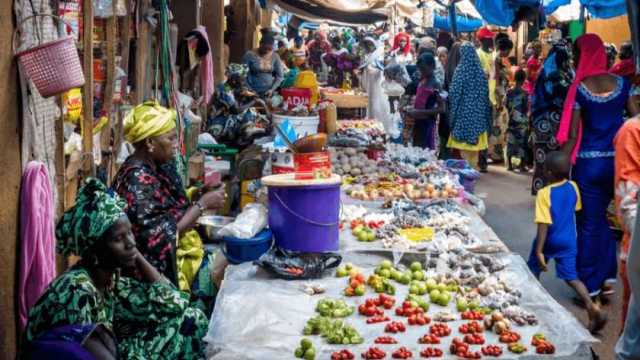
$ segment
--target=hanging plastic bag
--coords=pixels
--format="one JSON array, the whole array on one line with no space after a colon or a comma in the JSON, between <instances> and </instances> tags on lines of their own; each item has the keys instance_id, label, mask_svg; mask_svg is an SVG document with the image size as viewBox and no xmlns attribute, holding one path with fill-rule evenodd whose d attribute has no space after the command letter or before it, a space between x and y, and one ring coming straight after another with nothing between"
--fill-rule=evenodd
<instances>
[{"instance_id":1,"label":"hanging plastic bag","mask_svg":"<svg viewBox=\"0 0 640 360\"><path fill-rule=\"evenodd\" d=\"M382 87L386 95L392 97L399 97L405 94L405 88L399 83L392 80L390 81L386 79L382 82Z\"/></svg>"},{"instance_id":2,"label":"hanging plastic bag","mask_svg":"<svg viewBox=\"0 0 640 360\"><path fill-rule=\"evenodd\" d=\"M403 120L400 112L398 111L391 114L391 126L389 130L388 134L391 139L395 141L399 139L402 135L404 125L403 124ZM396 101L394 105L396 109L399 103Z\"/></svg>"},{"instance_id":3,"label":"hanging plastic bag","mask_svg":"<svg viewBox=\"0 0 640 360\"><path fill-rule=\"evenodd\" d=\"M291 143L295 142L297 140L298 136L293 126L289 120L287 118L279 125L284 134ZM274 148L286 148L287 146L285 139L283 139L279 131L277 131L276 136L274 140Z\"/></svg>"},{"instance_id":4,"label":"hanging plastic bag","mask_svg":"<svg viewBox=\"0 0 640 360\"><path fill-rule=\"evenodd\" d=\"M256 203L248 204L232 223L224 226L218 233L222 236L228 236L240 239L249 239L253 237L267 226L268 217L268 213L267 209L264 205Z\"/></svg>"},{"instance_id":5,"label":"hanging plastic bag","mask_svg":"<svg viewBox=\"0 0 640 360\"><path fill-rule=\"evenodd\" d=\"M333 253L297 253L274 247L258 259L254 263L277 277L290 280L319 278L323 276L325 270L337 267L341 263L342 258L339 254Z\"/></svg>"},{"instance_id":6,"label":"hanging plastic bag","mask_svg":"<svg viewBox=\"0 0 640 360\"><path fill-rule=\"evenodd\" d=\"M116 1L116 16L126 16L127 12L126 7L124 0L93 0L94 16L98 18L108 18L113 16L113 1Z\"/></svg>"}]
</instances>

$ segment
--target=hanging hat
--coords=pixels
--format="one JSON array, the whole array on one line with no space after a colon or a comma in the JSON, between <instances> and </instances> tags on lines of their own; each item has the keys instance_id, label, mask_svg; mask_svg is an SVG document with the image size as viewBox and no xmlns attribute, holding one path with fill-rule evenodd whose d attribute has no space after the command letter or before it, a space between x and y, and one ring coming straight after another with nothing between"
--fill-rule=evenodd
<instances>
[{"instance_id":1,"label":"hanging hat","mask_svg":"<svg viewBox=\"0 0 640 360\"><path fill-rule=\"evenodd\" d=\"M481 27L477 32L476 36L478 40L489 39L493 39L495 35L495 33L491 31L488 27Z\"/></svg>"}]
</instances>

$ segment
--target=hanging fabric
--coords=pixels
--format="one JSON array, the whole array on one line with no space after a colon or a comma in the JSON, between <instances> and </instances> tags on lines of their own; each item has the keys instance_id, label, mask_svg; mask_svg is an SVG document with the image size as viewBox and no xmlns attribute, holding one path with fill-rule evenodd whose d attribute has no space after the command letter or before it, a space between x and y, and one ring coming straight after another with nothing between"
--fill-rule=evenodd
<instances>
[{"instance_id":1,"label":"hanging fabric","mask_svg":"<svg viewBox=\"0 0 640 360\"><path fill-rule=\"evenodd\" d=\"M20 209L20 261L18 291L19 323L22 330L26 325L29 311L49 285L56 275L54 223L54 204L51 184L46 166L41 162L32 161L27 164L22 177Z\"/></svg>"}]
</instances>

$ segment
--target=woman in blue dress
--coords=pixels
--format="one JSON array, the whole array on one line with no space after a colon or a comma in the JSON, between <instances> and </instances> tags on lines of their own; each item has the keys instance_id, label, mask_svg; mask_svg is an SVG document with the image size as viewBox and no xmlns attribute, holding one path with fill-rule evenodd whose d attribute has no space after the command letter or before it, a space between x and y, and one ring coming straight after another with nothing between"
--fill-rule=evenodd
<instances>
[{"instance_id":1,"label":"woman in blue dress","mask_svg":"<svg viewBox=\"0 0 640 360\"><path fill-rule=\"evenodd\" d=\"M611 283L615 282L617 275L616 242L607 221L606 211L614 196L614 152L613 139L624 122L623 115L626 107L634 115L637 111L637 107L629 101L630 83L621 77L607 73L606 50L601 39L595 34L586 34L577 39L575 52L577 63L576 77L568 92L558 134L558 140L563 146L563 150L572 156L574 163L572 176L578 185L582 197L583 209L577 216L578 252L578 275L592 296L612 294Z\"/></svg>"},{"instance_id":2,"label":"woman in blue dress","mask_svg":"<svg viewBox=\"0 0 640 360\"><path fill-rule=\"evenodd\" d=\"M274 37L270 34L265 34L260 41L258 49L248 51L242 59L242 63L247 66L249 70L247 80L247 85L262 98L270 98L273 93L279 88L284 79L284 67L278 55L273 49L275 41Z\"/></svg>"}]
</instances>

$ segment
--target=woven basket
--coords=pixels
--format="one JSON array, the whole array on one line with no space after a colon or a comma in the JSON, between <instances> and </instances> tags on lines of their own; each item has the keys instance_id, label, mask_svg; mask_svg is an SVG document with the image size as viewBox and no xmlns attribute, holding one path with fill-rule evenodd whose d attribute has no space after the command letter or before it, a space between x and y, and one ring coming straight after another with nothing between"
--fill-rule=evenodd
<instances>
[{"instance_id":1,"label":"woven basket","mask_svg":"<svg viewBox=\"0 0 640 360\"><path fill-rule=\"evenodd\" d=\"M32 81L42 97L48 97L60 94L71 89L84 86L85 80L81 64L73 36L65 36L56 40L44 43L20 52L15 52L16 35L23 23L32 18L39 17L51 17L59 21L63 21L59 17L47 14L40 14L31 16L24 19L15 30L13 36L13 51L17 59L27 78Z\"/></svg>"}]
</instances>

